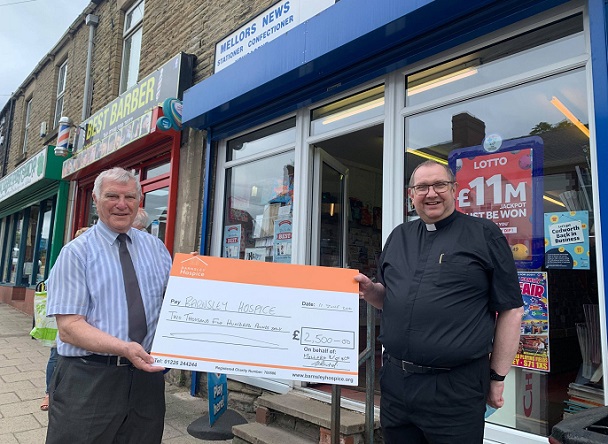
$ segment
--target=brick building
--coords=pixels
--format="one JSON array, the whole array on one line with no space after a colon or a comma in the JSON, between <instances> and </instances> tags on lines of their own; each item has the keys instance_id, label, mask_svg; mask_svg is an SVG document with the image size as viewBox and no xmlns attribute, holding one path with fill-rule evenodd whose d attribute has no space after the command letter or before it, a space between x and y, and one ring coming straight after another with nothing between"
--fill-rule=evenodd
<instances>
[{"instance_id":1,"label":"brick building","mask_svg":"<svg viewBox=\"0 0 608 444\"><path fill-rule=\"evenodd\" d=\"M180 73L183 84L189 86L212 74L215 40L231 31L246 17L267 7L272 1L235 2L229 7L210 2L173 1L95 0L90 3L16 91L0 113L1 125L0 162L5 185L0 196L0 236L3 240L1 263L0 293L2 300L30 313L32 309L33 288L37 280L45 278L62 245L71 238L76 229L95 220L86 184L102 169L116 165L145 168L152 160L138 154L151 144L162 143L156 138L140 141L137 148L130 147L126 152L87 166L87 170L71 176L62 175L60 164L39 177L21 180L27 161L52 146L45 159L57 163L52 149L57 141L59 119L63 116L69 117L74 126L70 133L70 143L75 154L73 158L83 157L77 137L86 133L86 120L180 53L187 54L189 73ZM187 129L164 138L172 144L172 148L157 149L152 156L161 156L172 150L174 163L170 169L163 167L162 182L172 184L173 212L169 225L175 227L165 240L172 252L191 251L199 246L202 186L201 175L204 132ZM161 104L162 100L156 97L143 106L146 113ZM132 156L139 156L138 160L127 166ZM86 85L89 90L88 101L84 100ZM90 55L90 66L87 79L87 61ZM166 219L159 229L165 230ZM163 193L167 187L159 186ZM24 239L24 247L18 244Z\"/></svg>"}]
</instances>

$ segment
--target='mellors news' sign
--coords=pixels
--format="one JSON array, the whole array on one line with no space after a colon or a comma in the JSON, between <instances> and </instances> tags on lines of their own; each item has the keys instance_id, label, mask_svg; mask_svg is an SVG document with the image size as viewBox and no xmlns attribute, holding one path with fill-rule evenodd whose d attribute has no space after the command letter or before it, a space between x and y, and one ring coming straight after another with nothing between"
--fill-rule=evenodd
<instances>
[{"instance_id":1,"label":"'mellors news' sign","mask_svg":"<svg viewBox=\"0 0 608 444\"><path fill-rule=\"evenodd\" d=\"M215 61L215 72L219 72L242 57L299 25L335 3L335 0L283 0L265 11L243 26L216 44Z\"/></svg>"}]
</instances>

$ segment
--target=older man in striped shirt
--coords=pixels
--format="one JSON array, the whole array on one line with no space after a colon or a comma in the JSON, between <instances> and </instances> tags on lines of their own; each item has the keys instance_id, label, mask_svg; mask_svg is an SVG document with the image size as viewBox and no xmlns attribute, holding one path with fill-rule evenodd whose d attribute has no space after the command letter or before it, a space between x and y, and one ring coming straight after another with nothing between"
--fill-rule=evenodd
<instances>
[{"instance_id":1,"label":"older man in striped shirt","mask_svg":"<svg viewBox=\"0 0 608 444\"><path fill-rule=\"evenodd\" d=\"M136 176L120 167L100 173L94 184L93 197L99 216L97 224L63 248L49 276L47 314L56 316L59 333L57 342L59 358L51 386L51 401L46 443L160 443L163 435L165 407L163 367L152 366L154 359L149 355L171 266L171 257L163 243L157 238L131 227L142 197L141 186ZM136 340L129 331L128 286L123 278L123 269L119 243L125 243L132 262L143 303L144 320L140 315L143 333Z\"/></svg>"}]
</instances>

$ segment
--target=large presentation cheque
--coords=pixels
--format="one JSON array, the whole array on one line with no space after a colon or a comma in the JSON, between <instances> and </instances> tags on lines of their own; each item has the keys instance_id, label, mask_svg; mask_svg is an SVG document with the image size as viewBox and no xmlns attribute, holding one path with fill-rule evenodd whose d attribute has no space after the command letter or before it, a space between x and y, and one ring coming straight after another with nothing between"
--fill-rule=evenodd
<instances>
[{"instance_id":1,"label":"large presentation cheque","mask_svg":"<svg viewBox=\"0 0 608 444\"><path fill-rule=\"evenodd\" d=\"M358 379L359 308L358 283L352 278L357 274L357 270L251 261L176 253L151 353L158 365L171 368L277 379L297 380L345 385L357 385Z\"/></svg>"}]
</instances>

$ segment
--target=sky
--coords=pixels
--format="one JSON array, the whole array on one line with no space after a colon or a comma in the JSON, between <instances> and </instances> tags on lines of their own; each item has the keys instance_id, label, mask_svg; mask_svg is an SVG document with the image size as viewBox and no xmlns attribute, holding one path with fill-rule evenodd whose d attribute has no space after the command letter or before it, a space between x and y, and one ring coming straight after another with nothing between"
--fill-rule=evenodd
<instances>
[{"instance_id":1,"label":"sky","mask_svg":"<svg viewBox=\"0 0 608 444\"><path fill-rule=\"evenodd\" d=\"M89 3L91 0L0 0L0 61L0 111L4 106L11 95L23 82L41 60L57 43L73 22Z\"/></svg>"}]
</instances>

